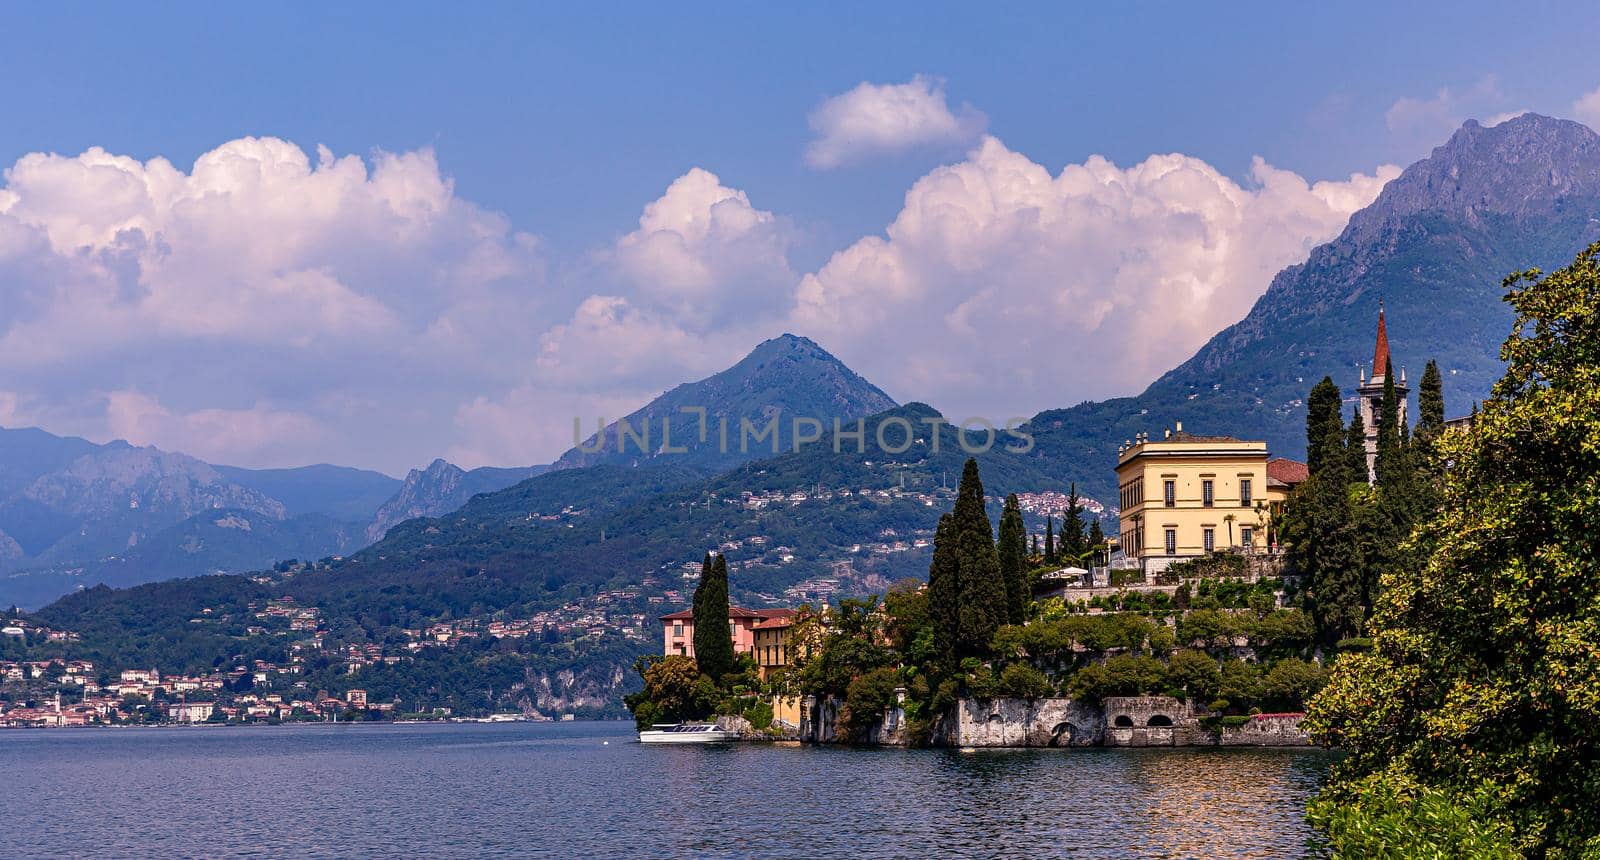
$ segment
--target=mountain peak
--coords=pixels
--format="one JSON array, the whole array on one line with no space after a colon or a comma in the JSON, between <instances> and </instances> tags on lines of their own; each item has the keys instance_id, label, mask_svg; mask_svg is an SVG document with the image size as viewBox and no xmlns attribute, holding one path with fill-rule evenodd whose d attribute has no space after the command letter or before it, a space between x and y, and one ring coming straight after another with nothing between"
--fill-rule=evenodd
<instances>
[{"instance_id":1,"label":"mountain peak","mask_svg":"<svg viewBox=\"0 0 1600 860\"><path fill-rule=\"evenodd\" d=\"M777 431L765 452L788 448L795 418L813 419L830 428L832 420L850 421L896 407L896 402L811 339L790 332L762 342L733 366L699 381L679 385L623 419L631 429L654 428L646 450L620 451L618 423L609 424L604 431L565 453L552 468L563 469L609 462L621 465L637 465L666 452L666 443L687 448L688 461L704 466L731 466L761 454L740 443L741 419L759 428L774 422ZM721 429L725 424L731 431L729 450L724 450ZM704 409L704 426L697 414Z\"/></svg>"},{"instance_id":2,"label":"mountain peak","mask_svg":"<svg viewBox=\"0 0 1600 860\"><path fill-rule=\"evenodd\" d=\"M1486 212L1520 217L1552 213L1563 199L1600 197L1600 135L1579 123L1528 112L1491 127L1469 119L1448 140L1387 185L1375 203L1352 218L1350 228L1359 233L1388 221L1431 210L1475 219Z\"/></svg>"}]
</instances>

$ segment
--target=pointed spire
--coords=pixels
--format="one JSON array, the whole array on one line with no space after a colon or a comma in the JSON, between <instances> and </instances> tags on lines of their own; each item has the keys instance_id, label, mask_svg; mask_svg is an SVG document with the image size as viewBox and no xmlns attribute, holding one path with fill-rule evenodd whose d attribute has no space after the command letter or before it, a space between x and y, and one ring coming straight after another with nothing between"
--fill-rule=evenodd
<instances>
[{"instance_id":1,"label":"pointed spire","mask_svg":"<svg viewBox=\"0 0 1600 860\"><path fill-rule=\"evenodd\" d=\"M1375 379L1384 373L1389 361L1389 348L1385 322L1383 303L1380 298L1380 306L1372 374Z\"/></svg>"}]
</instances>

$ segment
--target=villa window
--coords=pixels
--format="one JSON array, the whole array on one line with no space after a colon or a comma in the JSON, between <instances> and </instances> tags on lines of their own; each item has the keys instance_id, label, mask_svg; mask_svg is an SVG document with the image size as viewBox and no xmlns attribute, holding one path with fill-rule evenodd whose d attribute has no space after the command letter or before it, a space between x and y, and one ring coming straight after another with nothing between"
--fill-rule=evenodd
<instances>
[{"instance_id":1,"label":"villa window","mask_svg":"<svg viewBox=\"0 0 1600 860\"><path fill-rule=\"evenodd\" d=\"M1215 550L1214 528L1203 528L1203 538L1204 550L1209 553Z\"/></svg>"},{"instance_id":2,"label":"villa window","mask_svg":"<svg viewBox=\"0 0 1600 860\"><path fill-rule=\"evenodd\" d=\"M1214 482L1211 480L1203 480L1202 485L1203 507L1212 507L1214 502Z\"/></svg>"},{"instance_id":3,"label":"villa window","mask_svg":"<svg viewBox=\"0 0 1600 860\"><path fill-rule=\"evenodd\" d=\"M1249 526L1242 526L1240 530L1241 542L1245 547L1249 547L1253 546L1253 528Z\"/></svg>"},{"instance_id":4,"label":"villa window","mask_svg":"<svg viewBox=\"0 0 1600 860\"><path fill-rule=\"evenodd\" d=\"M1241 507L1250 507L1252 504L1252 481L1249 479L1241 479L1240 484L1240 497Z\"/></svg>"},{"instance_id":5,"label":"villa window","mask_svg":"<svg viewBox=\"0 0 1600 860\"><path fill-rule=\"evenodd\" d=\"M1164 499L1165 507L1175 507L1175 481L1168 480L1164 482Z\"/></svg>"},{"instance_id":6,"label":"villa window","mask_svg":"<svg viewBox=\"0 0 1600 860\"><path fill-rule=\"evenodd\" d=\"M684 625L680 622L675 622L673 626L673 633L674 637L682 637L684 634Z\"/></svg>"},{"instance_id":7,"label":"villa window","mask_svg":"<svg viewBox=\"0 0 1600 860\"><path fill-rule=\"evenodd\" d=\"M1176 555L1177 549L1177 545L1176 530L1169 528L1165 530L1165 551L1168 556Z\"/></svg>"}]
</instances>

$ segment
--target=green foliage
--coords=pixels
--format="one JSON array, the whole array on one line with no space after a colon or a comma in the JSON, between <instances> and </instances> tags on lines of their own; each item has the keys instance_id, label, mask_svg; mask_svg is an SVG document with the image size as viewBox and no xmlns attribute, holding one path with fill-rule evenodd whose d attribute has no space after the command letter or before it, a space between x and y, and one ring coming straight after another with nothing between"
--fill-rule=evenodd
<instances>
[{"instance_id":1,"label":"green foliage","mask_svg":"<svg viewBox=\"0 0 1600 860\"><path fill-rule=\"evenodd\" d=\"M694 593L693 605L694 623L693 639L696 661L703 673L714 679L720 679L734 669L735 661L729 622L728 576L725 556L718 554L714 558L708 554L702 566L702 575Z\"/></svg>"},{"instance_id":2,"label":"green foliage","mask_svg":"<svg viewBox=\"0 0 1600 860\"><path fill-rule=\"evenodd\" d=\"M845 701L840 713L839 723L842 734L859 740L870 727L880 719L885 710L896 702L896 690L900 685L900 674L893 668L885 666L870 671L854 679L849 683L844 697Z\"/></svg>"},{"instance_id":3,"label":"green foliage","mask_svg":"<svg viewBox=\"0 0 1600 860\"><path fill-rule=\"evenodd\" d=\"M987 657L995 631L1008 619L1006 588L1002 580L999 559L995 546L993 529L984 506L984 492L976 460L969 458L965 464L953 513L958 563L957 579L960 598L956 644L957 659L970 656Z\"/></svg>"},{"instance_id":4,"label":"green foliage","mask_svg":"<svg viewBox=\"0 0 1600 860\"><path fill-rule=\"evenodd\" d=\"M1321 472L1332 466L1335 460L1343 461L1339 456L1343 443L1340 390L1330 377L1326 376L1313 387L1307 400L1306 439L1307 465L1312 473Z\"/></svg>"},{"instance_id":5,"label":"green foliage","mask_svg":"<svg viewBox=\"0 0 1600 860\"><path fill-rule=\"evenodd\" d=\"M1241 627L1232 614L1215 609L1199 609L1188 612L1178 621L1177 636L1179 643L1188 646L1213 647L1230 645L1233 638L1243 632Z\"/></svg>"},{"instance_id":6,"label":"green foliage","mask_svg":"<svg viewBox=\"0 0 1600 860\"><path fill-rule=\"evenodd\" d=\"M1463 797L1432 789L1408 785L1402 790L1385 781L1375 780L1351 801L1321 797L1310 804L1308 819L1321 833L1318 846L1325 855L1340 858L1392 858L1396 860L1433 860L1437 858L1474 858L1478 860L1515 860L1526 855L1519 849L1512 826L1497 817L1499 809L1488 792Z\"/></svg>"},{"instance_id":7,"label":"green foliage","mask_svg":"<svg viewBox=\"0 0 1600 860\"><path fill-rule=\"evenodd\" d=\"M713 683L700 672L693 659L678 655L662 657L642 657L635 667L644 680L644 688L625 699L641 731L653 724L701 719L713 713L718 695Z\"/></svg>"},{"instance_id":8,"label":"green foliage","mask_svg":"<svg viewBox=\"0 0 1600 860\"><path fill-rule=\"evenodd\" d=\"M1321 666L1301 659L1290 657L1276 662L1265 674L1262 684L1265 705L1279 711L1301 711L1312 696L1326 684L1327 674Z\"/></svg>"},{"instance_id":9,"label":"green foliage","mask_svg":"<svg viewBox=\"0 0 1600 860\"><path fill-rule=\"evenodd\" d=\"M1110 658L1103 663L1085 667L1073 676L1069 689L1072 697L1095 702L1114 696L1133 696L1159 693L1166 689L1166 667L1160 660L1146 655L1119 655Z\"/></svg>"},{"instance_id":10,"label":"green foliage","mask_svg":"<svg viewBox=\"0 0 1600 860\"><path fill-rule=\"evenodd\" d=\"M769 701L758 697L746 707L742 714L751 724L755 730L765 730L772 726L774 715L773 709Z\"/></svg>"},{"instance_id":11,"label":"green foliage","mask_svg":"<svg viewBox=\"0 0 1600 860\"><path fill-rule=\"evenodd\" d=\"M1000 673L998 679L998 691L1005 696L1031 700L1050 696L1054 691L1054 687L1042 672L1022 663L1013 663L1006 666Z\"/></svg>"},{"instance_id":12,"label":"green foliage","mask_svg":"<svg viewBox=\"0 0 1600 860\"><path fill-rule=\"evenodd\" d=\"M1417 440L1425 444L1430 444L1443 431L1445 417L1441 374L1436 361L1430 360L1427 364L1419 385L1418 409L1419 415L1416 434Z\"/></svg>"},{"instance_id":13,"label":"green foliage","mask_svg":"<svg viewBox=\"0 0 1600 860\"><path fill-rule=\"evenodd\" d=\"M891 667L897 660L893 650L881 644L884 637L884 619L876 610L876 598L842 600L828 619L829 623L817 647L796 661L802 693L843 697L857 679L882 668Z\"/></svg>"},{"instance_id":14,"label":"green foliage","mask_svg":"<svg viewBox=\"0 0 1600 860\"><path fill-rule=\"evenodd\" d=\"M1190 650L1183 650L1172 654L1168 661L1167 674L1169 684L1184 691L1188 699L1198 701L1205 701L1215 698L1219 688L1221 675L1217 661L1206 653Z\"/></svg>"},{"instance_id":15,"label":"green foliage","mask_svg":"<svg viewBox=\"0 0 1600 860\"><path fill-rule=\"evenodd\" d=\"M947 513L940 517L934 540L934 549L928 576L929 616L934 632L935 649L941 665L955 666L960 616L960 568L957 542L957 529L953 514Z\"/></svg>"},{"instance_id":16,"label":"green foliage","mask_svg":"<svg viewBox=\"0 0 1600 860\"><path fill-rule=\"evenodd\" d=\"M1086 553L1087 547L1083 508L1074 482L1070 486L1067 508L1063 512L1063 516L1058 545L1058 554L1065 560L1071 562L1082 561Z\"/></svg>"},{"instance_id":17,"label":"green foliage","mask_svg":"<svg viewBox=\"0 0 1600 860\"><path fill-rule=\"evenodd\" d=\"M1407 547L1415 562L1386 569L1371 629L1373 652L1341 655L1327 686L1312 703L1308 726L1319 741L1346 751L1318 803L1330 838L1349 840L1348 856L1363 856L1365 833L1378 832L1421 852L1433 840L1481 840L1488 856L1592 857L1600 843L1600 678L1600 557L1593 551L1600 492L1600 247L1599 243L1586 249L1571 266L1546 276L1534 270L1509 278L1507 299L1519 316L1502 350L1508 369L1468 432L1442 432L1434 446L1450 467L1444 477L1442 510L1418 528ZM1337 817L1344 806L1354 810L1348 822Z\"/></svg>"},{"instance_id":18,"label":"green foliage","mask_svg":"<svg viewBox=\"0 0 1600 860\"><path fill-rule=\"evenodd\" d=\"M1025 528L1019 503L1015 494L1010 494L1006 498L999 526L997 552L1001 576L1005 586L1007 611L1005 620L1009 623L1018 624L1026 620L1027 610L1031 597L1026 565Z\"/></svg>"},{"instance_id":19,"label":"green foliage","mask_svg":"<svg viewBox=\"0 0 1600 860\"><path fill-rule=\"evenodd\" d=\"M1142 647L1157 627L1154 623L1136 614L1120 613L1097 615L1073 615L1053 621L1038 621L1025 625L1010 625L997 632L994 642L994 653L1013 659L1025 658L1037 661L1070 658L1076 645L1093 652L1103 652L1114 649L1132 649Z\"/></svg>"},{"instance_id":20,"label":"green foliage","mask_svg":"<svg viewBox=\"0 0 1600 860\"><path fill-rule=\"evenodd\" d=\"M1243 706L1260 698L1262 691L1259 673L1255 665L1239 659L1231 659L1223 662L1220 670L1218 695L1237 706Z\"/></svg>"}]
</instances>

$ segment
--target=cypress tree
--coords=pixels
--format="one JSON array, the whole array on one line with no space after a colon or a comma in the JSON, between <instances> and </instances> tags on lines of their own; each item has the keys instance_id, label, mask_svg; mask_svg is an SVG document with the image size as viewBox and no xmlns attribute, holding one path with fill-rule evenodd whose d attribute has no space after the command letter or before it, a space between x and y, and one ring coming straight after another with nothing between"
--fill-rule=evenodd
<instances>
[{"instance_id":1,"label":"cypress tree","mask_svg":"<svg viewBox=\"0 0 1600 860\"><path fill-rule=\"evenodd\" d=\"M948 669L955 665L956 641L959 625L960 590L958 553L954 515L948 512L940 517L934 539L934 551L930 565L928 594L930 619L933 629L936 651L940 663Z\"/></svg>"},{"instance_id":2,"label":"cypress tree","mask_svg":"<svg viewBox=\"0 0 1600 860\"><path fill-rule=\"evenodd\" d=\"M1385 369L1385 379L1377 430L1377 447L1375 465L1377 484L1381 487L1397 484L1402 477L1401 472L1403 468L1402 431L1400 424L1398 397L1394 382L1392 362L1387 362Z\"/></svg>"},{"instance_id":3,"label":"cypress tree","mask_svg":"<svg viewBox=\"0 0 1600 860\"><path fill-rule=\"evenodd\" d=\"M1328 644L1359 634L1363 621L1363 572L1359 541L1347 485L1357 477L1365 478L1364 429L1357 417L1348 436L1343 425L1339 390L1327 377L1310 392L1307 425L1308 461L1317 463L1309 478L1291 498L1282 531L1289 546L1289 563L1306 582L1305 602L1321 640Z\"/></svg>"},{"instance_id":4,"label":"cypress tree","mask_svg":"<svg viewBox=\"0 0 1600 860\"><path fill-rule=\"evenodd\" d=\"M1089 548L1099 552L1104 546L1106 541L1099 517L1098 516L1090 520L1090 525L1088 537Z\"/></svg>"},{"instance_id":5,"label":"cypress tree","mask_svg":"<svg viewBox=\"0 0 1600 860\"><path fill-rule=\"evenodd\" d=\"M706 567L710 569L703 573L695 595L695 620L694 641L697 664L701 672L720 682L722 677L733 670L735 662L729 619L728 577L725 557L719 554Z\"/></svg>"},{"instance_id":6,"label":"cypress tree","mask_svg":"<svg viewBox=\"0 0 1600 860\"><path fill-rule=\"evenodd\" d=\"M1416 438L1430 444L1444 428L1444 406L1441 375L1436 361L1430 360L1427 364L1419 386L1419 415Z\"/></svg>"},{"instance_id":7,"label":"cypress tree","mask_svg":"<svg viewBox=\"0 0 1600 860\"><path fill-rule=\"evenodd\" d=\"M999 526L998 558L1007 596L1007 623L1020 624L1025 622L1029 598L1025 556L1025 527L1019 503L1015 494L1010 494L1006 498Z\"/></svg>"},{"instance_id":8,"label":"cypress tree","mask_svg":"<svg viewBox=\"0 0 1600 860\"><path fill-rule=\"evenodd\" d=\"M1334 454L1327 442L1331 437L1331 428L1342 425L1341 393L1330 377L1326 376L1312 388L1307 401L1308 408L1306 421L1307 463L1310 472L1314 474L1322 470L1325 458Z\"/></svg>"},{"instance_id":9,"label":"cypress tree","mask_svg":"<svg viewBox=\"0 0 1600 860\"><path fill-rule=\"evenodd\" d=\"M1053 532L1053 519L1047 514L1047 520L1045 538L1044 561L1049 564L1054 564L1056 560L1055 542Z\"/></svg>"},{"instance_id":10,"label":"cypress tree","mask_svg":"<svg viewBox=\"0 0 1600 860\"><path fill-rule=\"evenodd\" d=\"M1031 554L1034 558L1039 556L1039 538L1037 534L1033 534L1031 537Z\"/></svg>"},{"instance_id":11,"label":"cypress tree","mask_svg":"<svg viewBox=\"0 0 1600 860\"><path fill-rule=\"evenodd\" d=\"M1064 513L1060 539L1061 553L1074 563L1080 559L1085 549L1085 526L1082 515L1083 511L1080 498L1076 491L1075 481L1070 486L1068 507Z\"/></svg>"},{"instance_id":12,"label":"cypress tree","mask_svg":"<svg viewBox=\"0 0 1600 860\"><path fill-rule=\"evenodd\" d=\"M708 551L703 558L699 579L692 598L692 620L694 625L693 644L694 650L699 653L701 642L702 619L706 617L705 601L707 593L706 585L712 574L712 554Z\"/></svg>"},{"instance_id":13,"label":"cypress tree","mask_svg":"<svg viewBox=\"0 0 1600 860\"><path fill-rule=\"evenodd\" d=\"M964 467L954 511L954 516L959 568L960 601L956 656L961 659L969 656L986 657L990 652L994 633L1008 616L1006 589L1001 577L999 560L994 541L994 533L985 508L983 487L975 459L969 458Z\"/></svg>"},{"instance_id":14,"label":"cypress tree","mask_svg":"<svg viewBox=\"0 0 1600 860\"><path fill-rule=\"evenodd\" d=\"M1346 438L1345 450L1348 460L1346 482L1366 484L1370 479L1366 448L1366 429L1359 404L1353 414Z\"/></svg>"}]
</instances>

